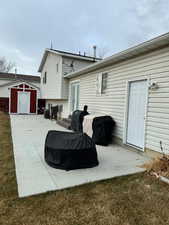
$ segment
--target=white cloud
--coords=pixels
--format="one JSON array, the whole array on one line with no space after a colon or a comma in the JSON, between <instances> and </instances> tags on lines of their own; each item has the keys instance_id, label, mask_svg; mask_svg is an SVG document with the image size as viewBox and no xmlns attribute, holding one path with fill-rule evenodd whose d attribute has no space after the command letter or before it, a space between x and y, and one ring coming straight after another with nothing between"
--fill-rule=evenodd
<instances>
[{"instance_id":1,"label":"white cloud","mask_svg":"<svg viewBox=\"0 0 169 225\"><path fill-rule=\"evenodd\" d=\"M15 64L15 68L10 72L14 72L14 69L17 68L17 72L19 73L32 74L37 74L37 59L26 55L20 50L15 48L9 48L4 45L0 45L0 48L1 56L5 57L7 60L13 62Z\"/></svg>"},{"instance_id":2,"label":"white cloud","mask_svg":"<svg viewBox=\"0 0 169 225\"><path fill-rule=\"evenodd\" d=\"M129 36L132 44L132 41L134 44L138 42L141 42L145 40L150 39L161 34L165 33L169 31L169 13L168 15L169 7L169 2L166 0L141 0L137 1L133 1L133 6L132 4L131 10L133 14L133 18L132 16L134 27L137 28L133 30ZM134 37L131 39L132 35Z\"/></svg>"},{"instance_id":3,"label":"white cloud","mask_svg":"<svg viewBox=\"0 0 169 225\"><path fill-rule=\"evenodd\" d=\"M75 0L31 0L27 1L19 0L11 1L7 0L2 2L0 9L0 56L4 56L17 64L18 72L23 73L31 73L36 74L43 52L46 47L50 47L50 41L53 40L53 47L58 49L77 52L79 51L92 53L92 46L96 44L99 51L105 51L109 55L129 47L166 32L169 30L169 4L168 0L107 0L103 1L93 0L87 0L83 1Z\"/></svg>"}]
</instances>

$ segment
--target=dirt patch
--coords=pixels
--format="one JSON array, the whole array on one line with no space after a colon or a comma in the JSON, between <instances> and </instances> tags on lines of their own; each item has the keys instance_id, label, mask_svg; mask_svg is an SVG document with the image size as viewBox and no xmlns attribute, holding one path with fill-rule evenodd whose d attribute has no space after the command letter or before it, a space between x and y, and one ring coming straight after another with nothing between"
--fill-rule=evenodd
<instances>
[{"instance_id":1,"label":"dirt patch","mask_svg":"<svg viewBox=\"0 0 169 225\"><path fill-rule=\"evenodd\" d=\"M0 113L0 225L83 225L122 225L165 225L169 224L169 190L167 185L152 177L144 173L135 175L118 178L100 182L97 182L61 191L52 192L22 199L18 198L15 174L10 127L10 123L8 115Z\"/></svg>"}]
</instances>

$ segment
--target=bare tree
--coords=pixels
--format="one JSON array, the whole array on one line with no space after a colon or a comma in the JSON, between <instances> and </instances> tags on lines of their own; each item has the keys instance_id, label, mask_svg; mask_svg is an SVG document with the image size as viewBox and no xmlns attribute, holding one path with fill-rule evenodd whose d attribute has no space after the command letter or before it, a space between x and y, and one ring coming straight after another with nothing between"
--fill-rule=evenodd
<instances>
[{"instance_id":1,"label":"bare tree","mask_svg":"<svg viewBox=\"0 0 169 225\"><path fill-rule=\"evenodd\" d=\"M0 57L0 72L3 72L8 73L9 72L14 68L15 64L11 62L8 62L5 57Z\"/></svg>"}]
</instances>

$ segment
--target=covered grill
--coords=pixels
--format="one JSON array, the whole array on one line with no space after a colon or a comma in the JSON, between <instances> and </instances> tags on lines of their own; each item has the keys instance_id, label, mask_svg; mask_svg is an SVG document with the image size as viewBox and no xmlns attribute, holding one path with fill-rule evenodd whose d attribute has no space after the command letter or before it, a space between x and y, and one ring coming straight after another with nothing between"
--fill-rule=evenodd
<instances>
[{"instance_id":1,"label":"covered grill","mask_svg":"<svg viewBox=\"0 0 169 225\"><path fill-rule=\"evenodd\" d=\"M90 137L88 135L81 133L62 132L60 131L49 131L46 138L45 147L45 162L52 167L65 170L70 170L84 168L90 168L98 165L98 162L96 148L94 143Z\"/></svg>"},{"instance_id":2,"label":"covered grill","mask_svg":"<svg viewBox=\"0 0 169 225\"><path fill-rule=\"evenodd\" d=\"M95 143L95 144L107 146L109 143L111 143L114 130L115 126L115 122L112 118L112 117L99 114L93 114L85 116L83 123L83 132L87 133L93 140Z\"/></svg>"},{"instance_id":3,"label":"covered grill","mask_svg":"<svg viewBox=\"0 0 169 225\"><path fill-rule=\"evenodd\" d=\"M87 106L84 106L84 110L83 111L81 110L77 110L73 112L71 120L71 129L74 131L79 132L83 132L83 120L85 116L89 114L87 111Z\"/></svg>"},{"instance_id":4,"label":"covered grill","mask_svg":"<svg viewBox=\"0 0 169 225\"><path fill-rule=\"evenodd\" d=\"M103 116L99 117L95 117L93 120L92 129L93 129L93 133L92 138L95 144L106 146L112 142L112 137L115 126L115 121L109 116Z\"/></svg>"}]
</instances>

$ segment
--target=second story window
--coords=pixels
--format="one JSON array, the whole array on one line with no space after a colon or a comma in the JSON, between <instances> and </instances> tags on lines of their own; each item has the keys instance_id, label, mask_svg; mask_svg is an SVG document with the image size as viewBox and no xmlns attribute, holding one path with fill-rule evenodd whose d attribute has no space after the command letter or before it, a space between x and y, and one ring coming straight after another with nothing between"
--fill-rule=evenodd
<instances>
[{"instance_id":1,"label":"second story window","mask_svg":"<svg viewBox=\"0 0 169 225\"><path fill-rule=\"evenodd\" d=\"M102 93L104 93L107 88L107 85L108 73L102 73Z\"/></svg>"},{"instance_id":2,"label":"second story window","mask_svg":"<svg viewBox=\"0 0 169 225\"><path fill-rule=\"evenodd\" d=\"M44 75L43 80L43 84L46 84L47 80L47 72L45 72Z\"/></svg>"},{"instance_id":3,"label":"second story window","mask_svg":"<svg viewBox=\"0 0 169 225\"><path fill-rule=\"evenodd\" d=\"M107 89L107 85L108 73L107 72L105 73L101 73L97 75L96 87L97 93L98 94L100 95L105 93L106 89Z\"/></svg>"},{"instance_id":4,"label":"second story window","mask_svg":"<svg viewBox=\"0 0 169 225\"><path fill-rule=\"evenodd\" d=\"M59 72L59 64L57 62L56 67L56 72Z\"/></svg>"}]
</instances>

